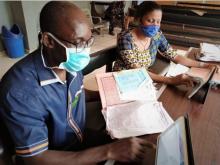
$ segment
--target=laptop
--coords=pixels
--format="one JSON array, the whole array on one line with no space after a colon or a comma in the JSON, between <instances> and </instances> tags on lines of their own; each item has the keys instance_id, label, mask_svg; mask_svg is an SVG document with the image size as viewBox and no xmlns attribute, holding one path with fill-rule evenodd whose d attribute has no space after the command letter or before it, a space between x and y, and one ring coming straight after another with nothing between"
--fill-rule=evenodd
<instances>
[{"instance_id":1,"label":"laptop","mask_svg":"<svg viewBox=\"0 0 220 165\"><path fill-rule=\"evenodd\" d=\"M156 156L155 161L155 165L194 165L193 151L192 148L190 133L188 118L188 116L181 116L166 130L158 136L157 143ZM114 165L116 161L112 160L108 160L105 164L106 165ZM140 162L140 164L145 164L144 162Z\"/></svg>"},{"instance_id":2,"label":"laptop","mask_svg":"<svg viewBox=\"0 0 220 165\"><path fill-rule=\"evenodd\" d=\"M193 153L190 135L190 131L189 127L188 116L181 116L165 131L159 135L157 142L157 147L155 165L194 165L194 162Z\"/></svg>"}]
</instances>

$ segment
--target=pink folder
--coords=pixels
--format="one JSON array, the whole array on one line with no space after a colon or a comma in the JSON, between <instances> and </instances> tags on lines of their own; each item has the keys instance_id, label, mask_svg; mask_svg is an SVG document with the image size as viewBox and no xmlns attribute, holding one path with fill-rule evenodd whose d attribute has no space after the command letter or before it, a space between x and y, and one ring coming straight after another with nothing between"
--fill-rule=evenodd
<instances>
[{"instance_id":1,"label":"pink folder","mask_svg":"<svg viewBox=\"0 0 220 165\"><path fill-rule=\"evenodd\" d=\"M105 109L109 106L112 106L129 102L130 101L121 101L119 95L115 80L112 72L110 73L101 73L96 75L96 78L98 85L100 95L102 104L102 108Z\"/></svg>"}]
</instances>

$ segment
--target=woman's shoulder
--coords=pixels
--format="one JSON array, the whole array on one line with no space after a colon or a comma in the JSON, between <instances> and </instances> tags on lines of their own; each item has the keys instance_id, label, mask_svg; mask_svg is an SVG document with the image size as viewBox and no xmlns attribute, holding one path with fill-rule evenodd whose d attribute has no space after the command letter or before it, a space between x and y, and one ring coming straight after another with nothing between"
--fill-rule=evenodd
<instances>
[{"instance_id":1,"label":"woman's shoulder","mask_svg":"<svg viewBox=\"0 0 220 165\"><path fill-rule=\"evenodd\" d=\"M125 40L125 39L129 41L130 39L131 41L132 36L130 31L128 30L124 31L122 31L122 32L118 34L118 39Z\"/></svg>"},{"instance_id":2,"label":"woman's shoulder","mask_svg":"<svg viewBox=\"0 0 220 165\"><path fill-rule=\"evenodd\" d=\"M121 32L118 36L118 48L121 50L128 50L132 49L132 36L130 31L125 31Z\"/></svg>"},{"instance_id":3,"label":"woman's shoulder","mask_svg":"<svg viewBox=\"0 0 220 165\"><path fill-rule=\"evenodd\" d=\"M161 30L159 31L158 32L153 38L153 40L157 41L163 39L164 37L164 36Z\"/></svg>"}]
</instances>

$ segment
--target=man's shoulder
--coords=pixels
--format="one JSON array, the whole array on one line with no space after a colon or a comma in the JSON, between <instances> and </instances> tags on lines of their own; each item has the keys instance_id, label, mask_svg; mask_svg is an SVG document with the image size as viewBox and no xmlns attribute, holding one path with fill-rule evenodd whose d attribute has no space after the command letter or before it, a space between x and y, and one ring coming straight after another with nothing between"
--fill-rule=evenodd
<instances>
[{"instance_id":1,"label":"man's shoulder","mask_svg":"<svg viewBox=\"0 0 220 165\"><path fill-rule=\"evenodd\" d=\"M0 90L2 95L2 92L7 93L11 90L14 89L18 89L29 88L34 85L37 79L37 76L34 63L34 56L35 56L39 55L38 51L34 51L19 61L10 68L3 77L0 83Z\"/></svg>"},{"instance_id":2,"label":"man's shoulder","mask_svg":"<svg viewBox=\"0 0 220 165\"><path fill-rule=\"evenodd\" d=\"M30 53L25 57L13 65L10 69L15 69L19 68L23 69L22 68L26 69L26 67L28 67L27 69L32 66L33 66L34 62L34 60L33 60L35 56L40 56L40 50L38 49Z\"/></svg>"}]
</instances>

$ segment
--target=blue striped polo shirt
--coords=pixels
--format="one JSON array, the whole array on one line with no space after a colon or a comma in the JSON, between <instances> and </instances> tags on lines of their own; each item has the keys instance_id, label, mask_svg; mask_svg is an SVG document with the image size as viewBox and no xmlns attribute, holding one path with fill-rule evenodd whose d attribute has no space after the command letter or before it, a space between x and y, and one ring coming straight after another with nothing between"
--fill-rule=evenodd
<instances>
[{"instance_id":1,"label":"blue striped polo shirt","mask_svg":"<svg viewBox=\"0 0 220 165\"><path fill-rule=\"evenodd\" d=\"M14 143L16 155L26 157L36 155L48 149L64 150L71 146L73 147L79 144L83 141L83 134L85 123L85 94L83 88L83 76L81 72L73 73L67 73L67 80L64 84L52 70L44 66L40 50L36 50L17 63L5 74L0 83L0 115L7 127Z\"/></svg>"}]
</instances>

